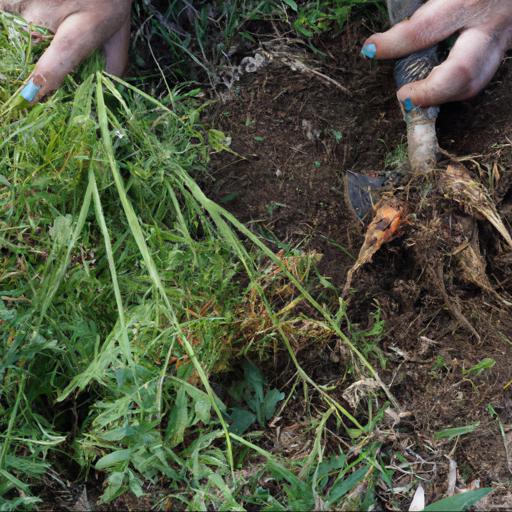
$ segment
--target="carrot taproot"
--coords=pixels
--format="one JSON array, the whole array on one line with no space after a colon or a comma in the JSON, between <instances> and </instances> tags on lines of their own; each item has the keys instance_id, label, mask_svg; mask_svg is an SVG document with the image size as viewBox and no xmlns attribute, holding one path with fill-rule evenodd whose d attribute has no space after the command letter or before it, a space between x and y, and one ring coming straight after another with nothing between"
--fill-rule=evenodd
<instances>
[{"instance_id":1,"label":"carrot taproot","mask_svg":"<svg viewBox=\"0 0 512 512\"><path fill-rule=\"evenodd\" d=\"M350 289L355 274L362 266L369 262L382 246L395 238L400 234L400 229L404 222L405 209L403 205L392 198L391 202L387 202L378 207L375 215L367 230L364 242L360 250L357 260L348 273L342 296L346 297Z\"/></svg>"}]
</instances>

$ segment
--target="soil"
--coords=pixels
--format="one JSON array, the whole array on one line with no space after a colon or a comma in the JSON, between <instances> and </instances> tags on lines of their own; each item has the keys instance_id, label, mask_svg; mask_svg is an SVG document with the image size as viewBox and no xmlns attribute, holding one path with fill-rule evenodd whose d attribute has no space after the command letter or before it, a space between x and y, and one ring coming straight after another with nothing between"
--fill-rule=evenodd
<instances>
[{"instance_id":1,"label":"soil","mask_svg":"<svg viewBox=\"0 0 512 512\"><path fill-rule=\"evenodd\" d=\"M368 34L362 23L353 23L336 39L317 43L324 56L315 58L298 47L286 51L349 90L349 94L316 73L304 72L276 57L255 73L246 73L210 111L210 124L231 136L233 154L223 153L214 158L212 173L215 182L210 195L277 248L287 246L323 254L319 270L340 290L362 242L365 230L344 204L344 174L349 170L367 174L382 170L405 141L404 123L395 98L391 64L365 61L359 57L360 44ZM509 308L492 295L461 281L451 263L441 263L447 293L480 336L479 340L454 318L418 255L429 250L407 234L380 250L373 262L357 274L349 308L350 319L364 327L378 302L387 328L381 346L389 362L382 375L408 419L395 427L392 443L409 453L415 471L426 480L428 499L439 498L446 492L449 458L457 461L459 488L479 480L481 486L492 485L498 489L482 507L512 508L512 426L512 322ZM491 85L476 100L443 107L438 124L440 146L451 153L464 158L474 176L491 188L506 224L512 219L507 193L512 163L512 92L512 62L506 60ZM512 255L498 240L498 235L483 222L478 223L491 284L504 298L512 292L512 280L508 268ZM474 431L455 440L438 440L435 435L441 429L477 424ZM467 371L485 358L492 358L496 365L480 373ZM503 436L498 421L488 413L491 403L503 424ZM410 476L396 477L396 487L408 484ZM331 364L325 371L343 373Z\"/></svg>"}]
</instances>

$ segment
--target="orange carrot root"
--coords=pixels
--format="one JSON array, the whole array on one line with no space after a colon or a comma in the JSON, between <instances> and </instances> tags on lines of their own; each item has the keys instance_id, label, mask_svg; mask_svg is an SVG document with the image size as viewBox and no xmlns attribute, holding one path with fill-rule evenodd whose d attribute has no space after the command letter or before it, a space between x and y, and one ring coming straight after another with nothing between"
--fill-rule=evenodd
<instances>
[{"instance_id":1,"label":"orange carrot root","mask_svg":"<svg viewBox=\"0 0 512 512\"><path fill-rule=\"evenodd\" d=\"M364 242L360 250L357 260L347 275L346 283L343 290L343 297L347 296L351 286L353 278L356 273L362 266L371 261L372 258L384 244L389 242L399 235L400 229L403 223L405 208L394 199L389 202L384 204L377 209L375 216L368 228L366 233Z\"/></svg>"}]
</instances>

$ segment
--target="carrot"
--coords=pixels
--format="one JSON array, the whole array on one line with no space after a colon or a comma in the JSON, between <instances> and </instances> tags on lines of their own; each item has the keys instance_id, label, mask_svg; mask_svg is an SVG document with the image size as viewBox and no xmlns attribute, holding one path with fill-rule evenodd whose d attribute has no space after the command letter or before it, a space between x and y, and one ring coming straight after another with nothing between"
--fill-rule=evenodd
<instances>
[{"instance_id":1,"label":"carrot","mask_svg":"<svg viewBox=\"0 0 512 512\"><path fill-rule=\"evenodd\" d=\"M354 275L364 265L369 262L382 246L395 238L400 234L400 229L403 223L405 208L394 199L378 208L374 218L370 224L366 233L364 242L361 248L357 259L355 263L348 273L342 296L346 297L350 289Z\"/></svg>"}]
</instances>

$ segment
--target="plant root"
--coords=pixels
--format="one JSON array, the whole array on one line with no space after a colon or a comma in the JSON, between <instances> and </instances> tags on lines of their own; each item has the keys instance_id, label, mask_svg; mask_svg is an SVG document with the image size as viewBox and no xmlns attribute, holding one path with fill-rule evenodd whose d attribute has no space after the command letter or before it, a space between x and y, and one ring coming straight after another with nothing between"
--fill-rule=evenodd
<instances>
[{"instance_id":1,"label":"plant root","mask_svg":"<svg viewBox=\"0 0 512 512\"><path fill-rule=\"evenodd\" d=\"M385 201L381 206L377 205L376 213L366 232L365 239L355 263L348 273L345 285L342 294L343 297L348 296L353 279L356 273L362 266L371 261L373 257L383 245L389 242L395 238L400 234L400 229L403 224L405 213L405 208L403 204L392 197L391 199Z\"/></svg>"},{"instance_id":2,"label":"plant root","mask_svg":"<svg viewBox=\"0 0 512 512\"><path fill-rule=\"evenodd\" d=\"M462 312L458 304L449 295L446 289L444 278L443 264L441 261L436 264L432 264L428 266L428 274L443 300L448 310L454 319L471 334L474 336L478 343L481 343L481 338L478 332L465 316Z\"/></svg>"},{"instance_id":3,"label":"plant root","mask_svg":"<svg viewBox=\"0 0 512 512\"><path fill-rule=\"evenodd\" d=\"M441 190L445 196L461 205L467 213L478 218L485 218L502 236L508 245L512 248L512 238L500 217L494 203L482 184L472 178L468 170L463 165L451 163L448 167L446 171L439 176L439 185Z\"/></svg>"},{"instance_id":4,"label":"plant root","mask_svg":"<svg viewBox=\"0 0 512 512\"><path fill-rule=\"evenodd\" d=\"M439 152L439 148L436 133L436 118L431 119L427 118L421 110L406 115L408 119L407 126L408 154L411 170L415 173L424 174L435 169Z\"/></svg>"},{"instance_id":5,"label":"plant root","mask_svg":"<svg viewBox=\"0 0 512 512\"><path fill-rule=\"evenodd\" d=\"M486 270L486 262L481 252L478 234L478 228L475 219L466 215L455 218L456 225L464 235L465 241L452 251L451 255L453 256L457 264L459 271L458 277L463 281L479 288L495 298L501 303L507 307L512 306L512 303L504 299L493 287L488 277Z\"/></svg>"}]
</instances>

